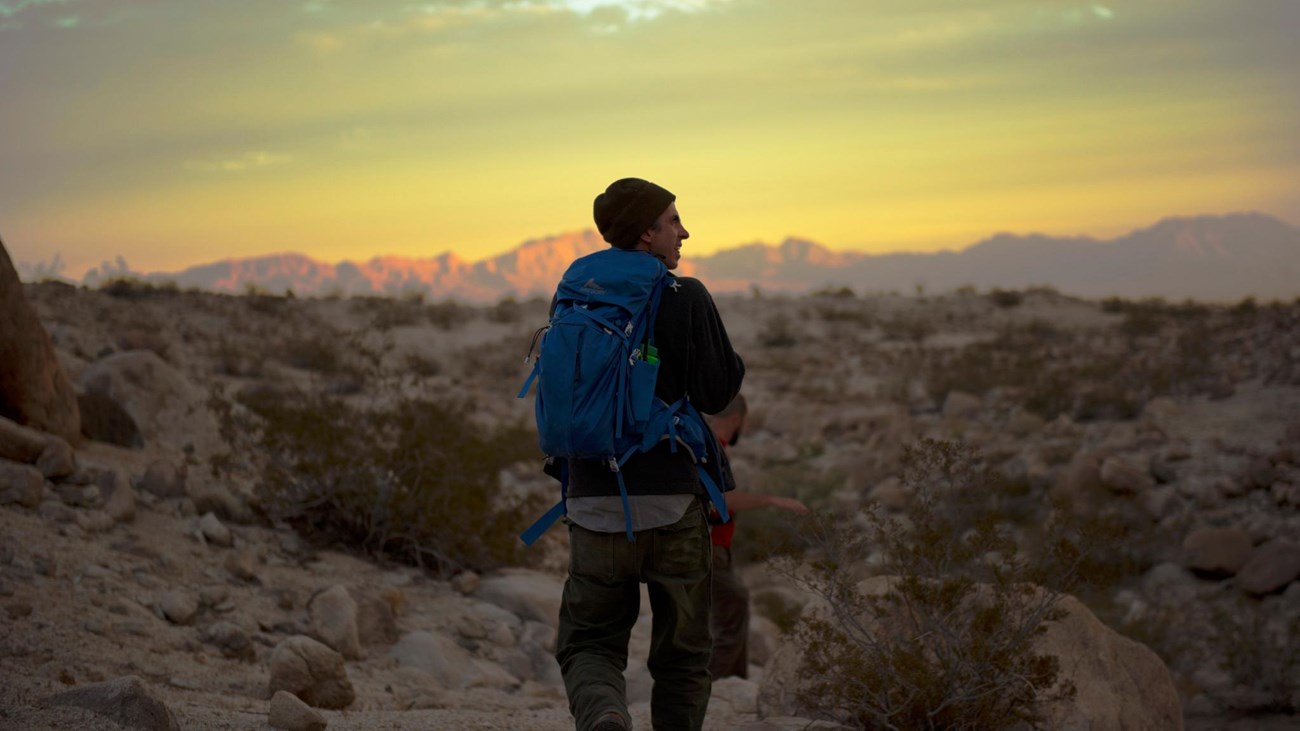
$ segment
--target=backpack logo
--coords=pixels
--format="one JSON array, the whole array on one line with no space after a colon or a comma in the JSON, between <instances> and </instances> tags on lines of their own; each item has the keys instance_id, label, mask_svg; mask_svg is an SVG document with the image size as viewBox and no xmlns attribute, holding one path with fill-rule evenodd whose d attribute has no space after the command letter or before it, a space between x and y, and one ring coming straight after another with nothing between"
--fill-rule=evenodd
<instances>
[{"instance_id":1,"label":"backpack logo","mask_svg":"<svg viewBox=\"0 0 1300 731\"><path fill-rule=\"evenodd\" d=\"M605 294L606 290L598 283L596 282L594 278L590 278L581 287L582 290L594 294Z\"/></svg>"}]
</instances>

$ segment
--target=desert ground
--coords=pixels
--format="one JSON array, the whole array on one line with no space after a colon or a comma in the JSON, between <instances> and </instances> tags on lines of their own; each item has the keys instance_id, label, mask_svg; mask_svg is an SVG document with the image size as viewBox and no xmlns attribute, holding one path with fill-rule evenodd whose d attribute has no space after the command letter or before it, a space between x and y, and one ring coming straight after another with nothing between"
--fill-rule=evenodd
<instances>
[{"instance_id":1,"label":"desert ground","mask_svg":"<svg viewBox=\"0 0 1300 731\"><path fill-rule=\"evenodd\" d=\"M21 286L79 399L86 438L70 440L70 453L0 461L0 668L0 729L169 728L242 729L270 728L273 687L290 688L317 708L277 719L284 728L562 730L573 727L551 651L568 546L562 527L523 551L512 537L523 523L466 523L477 502L404 503L422 518L380 513L384 484L407 464L382 437L408 421L368 421L412 403L449 410L405 416L428 441L460 446L432 471L479 485L512 520L556 497L529 436L532 400L518 398L530 337L545 321L545 301L508 299L486 306L406 299L299 298L276 294L218 295L124 281L90 289L47 281ZM897 511L910 499L900 466L906 448L921 439L958 440L979 449L993 479L988 496L1027 542L1054 499L1120 530L1099 552L1112 577L1077 596L1107 640L1151 654L1186 728L1289 728L1300 698L1300 302L1207 304L1075 299L1050 290L951 292L774 294L759 291L717 298L719 309L748 370L744 387L753 414L732 459L742 489L796 496L817 510L848 516L867 505ZM799 538L786 519L756 513L739 523L736 540L755 611L750 677L717 682L704 728L765 730L807 728L817 716L780 700L776 680L792 673L787 629L810 599L770 562ZM627 675L635 727L649 729L648 612L644 601ZM134 711L95 712L73 692L130 677ZM321 403L343 409L274 433L268 425ZM324 492L339 506L371 505L366 515L321 512ZM335 471L303 475L304 448ZM1136 728L1112 713L1091 728ZM1116 681L1108 693L1133 696L1144 686Z\"/></svg>"}]
</instances>

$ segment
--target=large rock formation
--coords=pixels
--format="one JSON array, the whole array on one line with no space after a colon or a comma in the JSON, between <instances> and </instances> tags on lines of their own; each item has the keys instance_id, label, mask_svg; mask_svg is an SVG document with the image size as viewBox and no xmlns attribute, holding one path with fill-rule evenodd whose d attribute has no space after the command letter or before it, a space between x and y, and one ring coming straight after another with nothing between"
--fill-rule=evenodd
<instances>
[{"instance_id":1,"label":"large rock formation","mask_svg":"<svg viewBox=\"0 0 1300 731\"><path fill-rule=\"evenodd\" d=\"M80 419L76 393L57 359L49 336L23 294L21 282L2 241L0 241L0 365L0 414L15 421L75 442L80 436Z\"/></svg>"},{"instance_id":2,"label":"large rock formation","mask_svg":"<svg viewBox=\"0 0 1300 731\"><path fill-rule=\"evenodd\" d=\"M1170 673L1155 653L1143 645L1124 637L1102 624L1084 605L1072 597L1064 595L1057 606L1065 611L1065 618L1047 625L1047 631L1034 643L1035 651L1059 658L1061 681L1072 683L1076 692L1072 698L1055 702L1046 708L1047 727L1067 729L1101 728L1137 731L1141 729L1182 729L1181 704ZM789 635L766 667L758 699L760 716L811 716L813 709L802 707L797 700L798 690L808 681L799 674L803 651ZM892 577L874 577L859 583L859 590L867 594L885 593ZM805 617L826 612L824 604L816 600L804 613Z\"/></svg>"}]
</instances>

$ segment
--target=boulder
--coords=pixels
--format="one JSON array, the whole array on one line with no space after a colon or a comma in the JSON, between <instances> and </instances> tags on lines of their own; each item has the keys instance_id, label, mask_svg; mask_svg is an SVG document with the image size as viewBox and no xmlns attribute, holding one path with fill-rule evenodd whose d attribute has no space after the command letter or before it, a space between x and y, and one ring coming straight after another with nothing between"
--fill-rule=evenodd
<instances>
[{"instance_id":1,"label":"boulder","mask_svg":"<svg viewBox=\"0 0 1300 731\"><path fill-rule=\"evenodd\" d=\"M251 662L256 659L256 650L247 633L240 627L232 622L224 621L218 621L209 626L202 635L204 641L217 647L225 657Z\"/></svg>"},{"instance_id":2,"label":"boulder","mask_svg":"<svg viewBox=\"0 0 1300 731\"><path fill-rule=\"evenodd\" d=\"M1064 595L1057 606L1066 612L1063 619L1049 623L1034 645L1036 652L1056 656L1060 663L1060 680L1072 683L1076 692L1072 698L1055 702L1045 709L1048 728L1171 729L1182 729L1182 709L1170 672L1150 649L1124 637L1102 624L1081 602ZM797 702L797 693L809 680L801 676L802 651L793 634L785 638L764 670L757 701L760 717L789 716L814 716L813 709L804 708ZM886 593L893 577L880 576L859 583L859 590L867 594ZM865 624L885 633L896 630L868 618L861 618ZM823 602L808 610L814 616L825 616L829 612Z\"/></svg>"},{"instance_id":3,"label":"boulder","mask_svg":"<svg viewBox=\"0 0 1300 731\"><path fill-rule=\"evenodd\" d=\"M0 415L0 459L6 459L28 464L35 463L46 449L48 435L36 429L22 425L8 418Z\"/></svg>"},{"instance_id":4,"label":"boulder","mask_svg":"<svg viewBox=\"0 0 1300 731\"><path fill-rule=\"evenodd\" d=\"M75 443L80 435L80 416L75 392L56 356L51 339L24 295L21 282L5 247L0 240L0 363L5 364L0 370L0 415Z\"/></svg>"},{"instance_id":5,"label":"boulder","mask_svg":"<svg viewBox=\"0 0 1300 731\"><path fill-rule=\"evenodd\" d=\"M310 634L341 654L346 659L360 659L360 643L358 627L358 605L346 588L340 585L336 585L313 596L308 604Z\"/></svg>"},{"instance_id":6,"label":"boulder","mask_svg":"<svg viewBox=\"0 0 1300 731\"><path fill-rule=\"evenodd\" d=\"M51 435L47 440L45 447L37 459L35 465L45 477L57 480L69 477L76 471L77 466L75 457L72 447L67 441Z\"/></svg>"},{"instance_id":7,"label":"boulder","mask_svg":"<svg viewBox=\"0 0 1300 731\"><path fill-rule=\"evenodd\" d=\"M145 444L167 447L179 452L193 450L194 457L202 461L227 449L220 432L220 426L208 405L208 393L190 381L179 371L150 350L133 350L110 355L92 364L81 376L80 385L84 393L102 395L116 403L134 421Z\"/></svg>"},{"instance_id":8,"label":"boulder","mask_svg":"<svg viewBox=\"0 0 1300 731\"><path fill-rule=\"evenodd\" d=\"M346 672L343 656L321 643L307 636L297 635L281 642L273 650L270 657L270 669L269 690L271 694L281 690L292 693L312 706L333 709L345 708L355 700L355 692Z\"/></svg>"},{"instance_id":9,"label":"boulder","mask_svg":"<svg viewBox=\"0 0 1300 731\"><path fill-rule=\"evenodd\" d=\"M977 419L983 407L983 402L981 398L975 395L957 390L952 390L946 395L942 408L942 413L945 418L954 419Z\"/></svg>"},{"instance_id":10,"label":"boulder","mask_svg":"<svg viewBox=\"0 0 1300 731\"><path fill-rule=\"evenodd\" d=\"M1252 554L1253 546L1249 533L1239 528L1200 528L1189 532L1182 545L1185 554L1187 567L1193 571L1213 577L1234 575L1244 566Z\"/></svg>"},{"instance_id":11,"label":"boulder","mask_svg":"<svg viewBox=\"0 0 1300 731\"><path fill-rule=\"evenodd\" d=\"M451 690L480 687L507 689L518 687L519 680L497 664L472 656L452 639L442 634L417 631L404 635L389 652L401 667L422 671L435 679L439 687Z\"/></svg>"},{"instance_id":12,"label":"boulder","mask_svg":"<svg viewBox=\"0 0 1300 731\"><path fill-rule=\"evenodd\" d=\"M1113 493L1125 495L1143 494L1155 487L1155 480L1151 474L1149 460L1131 456L1112 456L1102 461L1099 474L1102 484Z\"/></svg>"},{"instance_id":13,"label":"boulder","mask_svg":"<svg viewBox=\"0 0 1300 731\"><path fill-rule=\"evenodd\" d=\"M140 449L145 445L139 428L131 416L122 406L105 394L96 392L82 394L78 397L82 434L89 439L131 449Z\"/></svg>"},{"instance_id":14,"label":"boulder","mask_svg":"<svg viewBox=\"0 0 1300 731\"><path fill-rule=\"evenodd\" d=\"M109 718L123 728L145 731L180 731L176 719L164 703L151 693L137 676L126 676L104 682L80 686L52 696L49 700L50 705L80 707Z\"/></svg>"},{"instance_id":15,"label":"boulder","mask_svg":"<svg viewBox=\"0 0 1300 731\"><path fill-rule=\"evenodd\" d=\"M327 721L320 712L310 707L295 695L285 691L277 691L271 699L268 723L272 728L283 729L290 731L323 731L327 726Z\"/></svg>"},{"instance_id":16,"label":"boulder","mask_svg":"<svg viewBox=\"0 0 1300 731\"><path fill-rule=\"evenodd\" d=\"M475 595L478 599L492 603L509 610L523 619L543 622L555 627L558 622L563 583L561 578L542 572L525 569L505 569L498 575L482 579Z\"/></svg>"},{"instance_id":17,"label":"boulder","mask_svg":"<svg viewBox=\"0 0 1300 731\"><path fill-rule=\"evenodd\" d=\"M204 538L207 542L220 547L233 547L234 539L229 528L224 525L214 513L208 512L199 519L198 528Z\"/></svg>"},{"instance_id":18,"label":"boulder","mask_svg":"<svg viewBox=\"0 0 1300 731\"><path fill-rule=\"evenodd\" d=\"M1287 539L1274 539L1256 548L1250 558L1238 573L1237 578L1243 591L1253 595L1267 595L1283 590L1300 576L1300 545Z\"/></svg>"},{"instance_id":19,"label":"boulder","mask_svg":"<svg viewBox=\"0 0 1300 731\"><path fill-rule=\"evenodd\" d=\"M362 646L377 645L391 645L399 639L399 634L392 605L380 598L354 589L351 595L357 606L356 621L357 635Z\"/></svg>"}]
</instances>

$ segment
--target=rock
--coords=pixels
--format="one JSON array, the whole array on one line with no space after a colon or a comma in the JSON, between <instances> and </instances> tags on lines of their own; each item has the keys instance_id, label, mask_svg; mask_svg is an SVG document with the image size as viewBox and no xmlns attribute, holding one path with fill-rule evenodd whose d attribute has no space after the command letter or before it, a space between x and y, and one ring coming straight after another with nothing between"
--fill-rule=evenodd
<instances>
[{"instance_id":1,"label":"rock","mask_svg":"<svg viewBox=\"0 0 1300 731\"><path fill-rule=\"evenodd\" d=\"M476 595L479 599L493 603L509 610L522 619L543 622L553 626L558 625L560 602L563 586L563 579L552 575L527 569L504 569L499 575L483 579Z\"/></svg>"},{"instance_id":2,"label":"rock","mask_svg":"<svg viewBox=\"0 0 1300 731\"><path fill-rule=\"evenodd\" d=\"M19 424L4 416L0 416L0 459L11 460L25 464L31 464L37 461L46 448L49 435L38 430Z\"/></svg>"},{"instance_id":3,"label":"rock","mask_svg":"<svg viewBox=\"0 0 1300 731\"><path fill-rule=\"evenodd\" d=\"M93 485L79 485L66 482L55 486L54 493L63 503L71 507L83 508L96 507L102 504L102 497L97 486Z\"/></svg>"},{"instance_id":4,"label":"rock","mask_svg":"<svg viewBox=\"0 0 1300 731\"><path fill-rule=\"evenodd\" d=\"M1076 510L1086 510L1096 505L1104 489L1100 473L1101 457L1093 452L1080 451L1075 453L1060 475L1058 481L1050 490L1052 497L1066 500Z\"/></svg>"},{"instance_id":5,"label":"rock","mask_svg":"<svg viewBox=\"0 0 1300 731\"><path fill-rule=\"evenodd\" d=\"M176 498L187 497L185 482L185 470L166 460L157 460L150 464L138 482L138 489L161 498Z\"/></svg>"},{"instance_id":6,"label":"rock","mask_svg":"<svg viewBox=\"0 0 1300 731\"><path fill-rule=\"evenodd\" d=\"M1150 472L1149 461L1133 456L1115 456L1105 459L1101 464L1099 474L1102 484L1113 493L1125 495L1144 494L1155 486L1155 482Z\"/></svg>"},{"instance_id":7,"label":"rock","mask_svg":"<svg viewBox=\"0 0 1300 731\"><path fill-rule=\"evenodd\" d=\"M76 459L72 448L68 441L52 436L47 439L46 445L36 462L36 466L46 478L57 480L71 476L76 470Z\"/></svg>"},{"instance_id":8,"label":"rock","mask_svg":"<svg viewBox=\"0 0 1300 731\"><path fill-rule=\"evenodd\" d=\"M76 513L73 520L77 526L88 533L101 533L112 529L116 523L105 511L96 509Z\"/></svg>"},{"instance_id":9,"label":"rock","mask_svg":"<svg viewBox=\"0 0 1300 731\"><path fill-rule=\"evenodd\" d=\"M1286 588L1288 584L1300 577L1300 545L1286 539L1274 539L1256 548L1247 562L1236 575L1242 590L1253 595L1263 595L1275 593Z\"/></svg>"},{"instance_id":10,"label":"rock","mask_svg":"<svg viewBox=\"0 0 1300 731\"><path fill-rule=\"evenodd\" d=\"M5 364L0 370L0 416L74 442L80 437L80 418L75 391L57 359L51 339L24 295L22 285L6 249L0 240L0 363Z\"/></svg>"},{"instance_id":11,"label":"rock","mask_svg":"<svg viewBox=\"0 0 1300 731\"><path fill-rule=\"evenodd\" d=\"M310 634L325 644L343 655L344 659L360 659L360 644L357 621L358 606L345 587L336 585L313 596L308 603Z\"/></svg>"},{"instance_id":12,"label":"rock","mask_svg":"<svg viewBox=\"0 0 1300 731\"><path fill-rule=\"evenodd\" d=\"M392 605L380 598L355 590L350 593L357 606L356 626L358 638L362 646L381 645L387 646L396 642L400 637Z\"/></svg>"},{"instance_id":13,"label":"rock","mask_svg":"<svg viewBox=\"0 0 1300 731\"><path fill-rule=\"evenodd\" d=\"M908 500L908 493L901 480L894 475L883 480L870 490L867 496L869 501L878 503L891 510L901 510L906 507Z\"/></svg>"},{"instance_id":14,"label":"rock","mask_svg":"<svg viewBox=\"0 0 1300 731\"><path fill-rule=\"evenodd\" d=\"M487 662L471 656L453 640L441 634L422 631L416 631L403 636L389 652L402 668L411 668L425 672L435 679L440 687L453 690L476 687L511 688L519 685L519 680L494 663Z\"/></svg>"},{"instance_id":15,"label":"rock","mask_svg":"<svg viewBox=\"0 0 1300 731\"><path fill-rule=\"evenodd\" d=\"M1069 729L1182 729L1182 709L1170 672L1150 649L1124 637L1102 624L1084 605L1072 597L1063 596L1057 606L1066 613L1063 619L1047 624L1045 632L1035 641L1035 651L1060 658L1061 680L1071 682L1076 690L1074 697L1047 706L1045 727ZM764 670L757 701L760 717L812 715L797 702L797 693L809 680L800 676L801 652L796 639L788 635ZM859 584L859 590L869 595L887 592L891 577L873 577ZM907 631L867 620L862 626L876 626L881 632ZM829 611L823 603L808 612L822 617Z\"/></svg>"},{"instance_id":16,"label":"rock","mask_svg":"<svg viewBox=\"0 0 1300 731\"><path fill-rule=\"evenodd\" d=\"M104 510L116 523L129 523L135 520L136 514L136 495L130 484L115 471L110 470L101 472L97 478L96 483L104 499Z\"/></svg>"},{"instance_id":17,"label":"rock","mask_svg":"<svg viewBox=\"0 0 1300 731\"><path fill-rule=\"evenodd\" d=\"M342 655L310 637L299 635L287 639L278 644L271 653L269 689L270 694L283 690L294 694L310 705L317 707L335 709L348 707L355 699L355 692L346 672Z\"/></svg>"},{"instance_id":18,"label":"rock","mask_svg":"<svg viewBox=\"0 0 1300 731\"><path fill-rule=\"evenodd\" d=\"M403 636L389 651L401 667L418 669L432 676L442 688L455 689L466 687L471 679L466 676L465 670L471 666L469 654L454 641L444 635L422 631L415 631Z\"/></svg>"},{"instance_id":19,"label":"rock","mask_svg":"<svg viewBox=\"0 0 1300 731\"><path fill-rule=\"evenodd\" d=\"M309 706L296 696L286 691L276 691L271 700L268 722L271 727L291 731L323 731L327 726L327 722L322 714Z\"/></svg>"},{"instance_id":20,"label":"rock","mask_svg":"<svg viewBox=\"0 0 1300 731\"><path fill-rule=\"evenodd\" d=\"M252 661L256 659L256 650L247 633L236 624L226 621L219 621L214 623L204 631L203 636L204 641L217 647L225 657L246 661Z\"/></svg>"},{"instance_id":21,"label":"rock","mask_svg":"<svg viewBox=\"0 0 1300 731\"><path fill-rule=\"evenodd\" d=\"M398 707L404 710L450 708L458 705L460 698L455 698L439 685L438 681L426 672L413 668L400 668L394 673L393 692Z\"/></svg>"},{"instance_id":22,"label":"rock","mask_svg":"<svg viewBox=\"0 0 1300 731\"><path fill-rule=\"evenodd\" d=\"M225 559L224 566L231 575L242 581L250 583L260 583L259 571L261 560L255 549L247 547L231 552Z\"/></svg>"},{"instance_id":23,"label":"rock","mask_svg":"<svg viewBox=\"0 0 1300 731\"><path fill-rule=\"evenodd\" d=\"M189 381L185 375L150 350L131 350L103 357L86 369L79 379L83 392L103 395L118 404L133 420L146 444L167 448L175 453L190 452L202 463L215 454L226 451L227 447L220 433L220 426L208 405L209 394L202 388Z\"/></svg>"},{"instance_id":24,"label":"rock","mask_svg":"<svg viewBox=\"0 0 1300 731\"><path fill-rule=\"evenodd\" d=\"M198 526L201 533L209 543L223 547L233 547L233 536L231 532L214 513L208 512L201 517Z\"/></svg>"},{"instance_id":25,"label":"rock","mask_svg":"<svg viewBox=\"0 0 1300 731\"><path fill-rule=\"evenodd\" d=\"M189 593L180 591L167 591L158 596L156 600L156 610L160 616L177 625L187 625L192 623L199 610L199 605L197 599Z\"/></svg>"},{"instance_id":26,"label":"rock","mask_svg":"<svg viewBox=\"0 0 1300 731\"><path fill-rule=\"evenodd\" d=\"M1154 521L1158 522L1168 514L1176 496L1176 492L1173 487L1165 485L1156 488L1138 497L1140 504L1149 517Z\"/></svg>"},{"instance_id":27,"label":"rock","mask_svg":"<svg viewBox=\"0 0 1300 731\"><path fill-rule=\"evenodd\" d=\"M43 501L45 489L45 480L40 471L33 467L4 459L0 459L0 505L17 504L30 509L38 508Z\"/></svg>"},{"instance_id":28,"label":"rock","mask_svg":"<svg viewBox=\"0 0 1300 731\"><path fill-rule=\"evenodd\" d=\"M120 405L105 394L96 392L83 393L78 397L82 434L90 439L129 449L141 449L144 445L144 441L139 429L131 415Z\"/></svg>"},{"instance_id":29,"label":"rock","mask_svg":"<svg viewBox=\"0 0 1300 731\"><path fill-rule=\"evenodd\" d=\"M453 589L463 595L467 596L474 593L480 587L480 577L476 572L470 571L465 571L458 574L452 578L450 583Z\"/></svg>"},{"instance_id":30,"label":"rock","mask_svg":"<svg viewBox=\"0 0 1300 731\"><path fill-rule=\"evenodd\" d=\"M1186 558L1186 566L1193 571L1215 577L1230 576L1235 574L1245 565L1253 550L1253 543L1248 533L1238 528L1200 528L1189 532L1182 545Z\"/></svg>"},{"instance_id":31,"label":"rock","mask_svg":"<svg viewBox=\"0 0 1300 731\"><path fill-rule=\"evenodd\" d=\"M1024 438L1039 432L1046 426L1046 422L1042 417L1021 408L1016 408L1008 418L1006 425L1006 430L1016 437Z\"/></svg>"},{"instance_id":32,"label":"rock","mask_svg":"<svg viewBox=\"0 0 1300 731\"><path fill-rule=\"evenodd\" d=\"M135 676L127 676L104 682L80 686L53 696L48 700L51 705L79 707L107 717L122 727L142 731L180 731L177 722L170 710Z\"/></svg>"},{"instance_id":33,"label":"rock","mask_svg":"<svg viewBox=\"0 0 1300 731\"><path fill-rule=\"evenodd\" d=\"M983 402L981 398L972 394L952 389L946 396L942 408L942 413L945 418L954 419L977 419L983 407Z\"/></svg>"}]
</instances>

